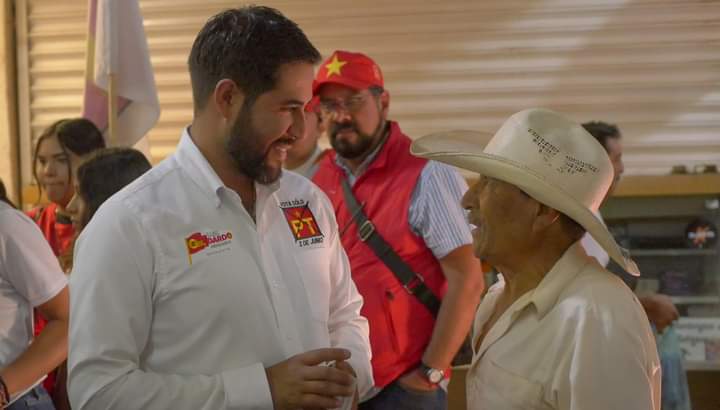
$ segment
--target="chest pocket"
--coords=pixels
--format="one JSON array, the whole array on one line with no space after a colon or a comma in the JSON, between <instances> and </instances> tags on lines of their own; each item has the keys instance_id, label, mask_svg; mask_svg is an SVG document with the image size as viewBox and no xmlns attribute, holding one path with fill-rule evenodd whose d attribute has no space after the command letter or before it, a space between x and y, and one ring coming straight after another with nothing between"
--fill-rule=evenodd
<instances>
[{"instance_id":1,"label":"chest pocket","mask_svg":"<svg viewBox=\"0 0 720 410\"><path fill-rule=\"evenodd\" d=\"M468 409L475 410L495 409L518 410L538 410L553 409L543 401L543 388L541 384L525 378L502 368L489 359L485 358L475 367L470 370L467 381L468 399Z\"/></svg>"}]
</instances>

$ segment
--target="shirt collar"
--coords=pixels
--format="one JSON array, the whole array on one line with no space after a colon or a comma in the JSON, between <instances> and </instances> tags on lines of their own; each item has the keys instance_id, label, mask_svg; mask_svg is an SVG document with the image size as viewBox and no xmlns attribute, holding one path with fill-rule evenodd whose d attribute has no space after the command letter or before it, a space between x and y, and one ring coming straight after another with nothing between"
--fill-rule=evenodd
<instances>
[{"instance_id":1,"label":"shirt collar","mask_svg":"<svg viewBox=\"0 0 720 410\"><path fill-rule=\"evenodd\" d=\"M183 131L178 148L175 155L180 166L185 172L214 203L216 207L220 207L222 200L222 190L232 190L225 185L194 142L189 132L189 127L186 127ZM258 203L267 198L280 188L281 176L278 180L270 184L264 184L254 183Z\"/></svg>"},{"instance_id":2,"label":"shirt collar","mask_svg":"<svg viewBox=\"0 0 720 410\"><path fill-rule=\"evenodd\" d=\"M583 269L590 262L579 241L569 247L563 255L556 263L532 292L529 300L535 307L539 317L542 318L555 306L561 294L567 286Z\"/></svg>"},{"instance_id":3,"label":"shirt collar","mask_svg":"<svg viewBox=\"0 0 720 410\"><path fill-rule=\"evenodd\" d=\"M571 245L536 287L520 297L512 306L510 313L511 321L515 321L519 315L523 312L530 306L534 307L540 320L555 306L561 294L566 287L580 272L588 262L588 258L579 241ZM502 292L505 286L504 279L501 284L500 282L492 286L487 294L492 293L495 298Z\"/></svg>"},{"instance_id":4,"label":"shirt collar","mask_svg":"<svg viewBox=\"0 0 720 410\"><path fill-rule=\"evenodd\" d=\"M221 201L220 192L225 186L217 174L197 146L190 135L189 126L184 128L181 137L176 153L176 157L180 168L184 170L186 175L215 203L216 207L220 207Z\"/></svg>"}]
</instances>

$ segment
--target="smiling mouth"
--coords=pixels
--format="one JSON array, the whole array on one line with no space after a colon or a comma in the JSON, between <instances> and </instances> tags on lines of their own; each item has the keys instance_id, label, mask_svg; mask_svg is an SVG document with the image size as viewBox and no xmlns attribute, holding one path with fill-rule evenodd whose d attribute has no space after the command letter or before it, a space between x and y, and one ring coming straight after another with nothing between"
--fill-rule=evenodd
<instances>
[{"instance_id":1,"label":"smiling mouth","mask_svg":"<svg viewBox=\"0 0 720 410\"><path fill-rule=\"evenodd\" d=\"M283 137L273 142L270 146L269 151L275 152L279 155L281 160L284 161L287 157L287 153L289 149L291 149L297 138L293 137Z\"/></svg>"}]
</instances>

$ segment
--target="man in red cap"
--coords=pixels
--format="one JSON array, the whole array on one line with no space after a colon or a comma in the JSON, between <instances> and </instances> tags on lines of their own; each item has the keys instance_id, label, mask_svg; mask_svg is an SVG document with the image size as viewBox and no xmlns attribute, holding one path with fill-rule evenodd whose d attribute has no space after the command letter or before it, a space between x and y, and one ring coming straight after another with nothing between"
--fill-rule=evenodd
<instances>
[{"instance_id":1,"label":"man in red cap","mask_svg":"<svg viewBox=\"0 0 720 410\"><path fill-rule=\"evenodd\" d=\"M311 179L317 170L320 160L329 152L328 148L324 150L319 146L318 142L324 130L319 111L319 99L315 96L305 107L304 115L305 121L305 133L304 138L298 139L287 152L287 158L284 164L284 168L291 170L304 176Z\"/></svg>"},{"instance_id":2,"label":"man in red cap","mask_svg":"<svg viewBox=\"0 0 720 410\"><path fill-rule=\"evenodd\" d=\"M375 390L361 399L363 410L387 409L402 410L447 409L445 386L451 361L468 333L484 285L480 262L472 253L470 229L459 203L468 185L454 168L413 156L408 152L412 140L402 132L396 122L387 120L390 96L385 89L381 70L373 60L362 54L336 50L319 68L313 87L313 94L319 98L322 117L334 151L324 157L313 179L327 194L334 206L343 244L350 260L353 278L364 299L363 315L369 320Z\"/></svg>"}]
</instances>

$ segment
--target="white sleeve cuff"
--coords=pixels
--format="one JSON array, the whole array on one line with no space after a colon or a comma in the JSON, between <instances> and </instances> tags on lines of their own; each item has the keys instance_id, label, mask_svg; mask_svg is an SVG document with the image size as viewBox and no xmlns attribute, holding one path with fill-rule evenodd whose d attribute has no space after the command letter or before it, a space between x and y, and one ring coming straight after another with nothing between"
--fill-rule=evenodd
<instances>
[{"instance_id":1,"label":"white sleeve cuff","mask_svg":"<svg viewBox=\"0 0 720 410\"><path fill-rule=\"evenodd\" d=\"M264 367L260 362L253 365L241 368L223 372L221 376L223 381L226 397L226 410L273 410L273 404L269 385Z\"/></svg>"},{"instance_id":2,"label":"white sleeve cuff","mask_svg":"<svg viewBox=\"0 0 720 410\"><path fill-rule=\"evenodd\" d=\"M372 371L368 357L363 357L361 358L354 355L358 352L352 351L353 354L348 362L353 368L357 376L356 381L356 385L360 399L363 398L371 389L374 385L374 381L372 375Z\"/></svg>"}]
</instances>

